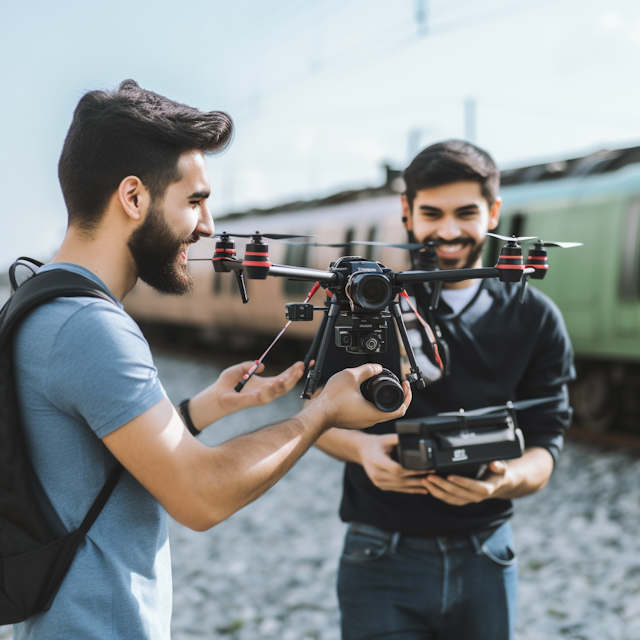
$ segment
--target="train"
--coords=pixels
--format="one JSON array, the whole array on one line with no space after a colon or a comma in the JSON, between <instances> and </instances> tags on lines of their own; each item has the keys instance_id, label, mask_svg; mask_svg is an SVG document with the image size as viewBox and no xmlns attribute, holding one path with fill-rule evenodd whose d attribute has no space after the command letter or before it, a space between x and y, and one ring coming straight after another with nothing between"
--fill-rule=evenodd
<instances>
[{"instance_id":1,"label":"train","mask_svg":"<svg viewBox=\"0 0 640 640\"><path fill-rule=\"evenodd\" d=\"M501 172L501 195L503 202L498 233L517 236L532 235L544 240L582 242L584 246L573 250L549 248L549 273L543 281L530 281L553 299L564 316L576 355L577 379L570 389L577 424L594 434L612 430L640 431L640 146L603 151L575 158L526 166ZM195 294L185 298L162 297L140 282L126 299L125 308L144 328L159 327L232 346L251 336L267 340L283 328L285 303L305 299L309 284L270 277L265 281L248 281L249 304L243 305L233 275L214 273L210 262L191 262ZM401 173L387 166L387 181L380 187L346 191L322 199L296 202L268 209L229 214L215 220L216 232L253 233L257 231L315 235L319 242L366 241L406 242L406 233L402 227L400 197L403 187ZM269 242L271 262L323 269L344 253L345 249ZM361 245L345 252L376 260L398 271L409 267L407 252L396 248ZM289 339L310 341L317 328L318 321L291 324L287 332ZM203 239L191 248L190 258L212 258L213 240ZM495 265L502 242L492 239L485 243L484 264ZM243 253L240 239L237 243L239 256Z\"/></svg>"}]
</instances>

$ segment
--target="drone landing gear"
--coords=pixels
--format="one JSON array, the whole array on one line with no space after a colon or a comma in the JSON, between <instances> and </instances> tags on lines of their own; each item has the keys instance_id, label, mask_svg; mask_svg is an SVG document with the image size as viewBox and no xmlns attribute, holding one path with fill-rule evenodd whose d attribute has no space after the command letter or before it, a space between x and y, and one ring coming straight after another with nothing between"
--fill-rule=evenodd
<instances>
[{"instance_id":1,"label":"drone landing gear","mask_svg":"<svg viewBox=\"0 0 640 640\"><path fill-rule=\"evenodd\" d=\"M308 373L301 398L310 399L312 394L316 391L321 377L322 367L329 344L333 337L335 325L340 311L340 304L336 297L333 297L324 316L321 324L314 338L309 351L304 361L305 367L309 366L310 362L315 359L314 367ZM399 303L395 301L391 306L392 314L397 326L410 363L410 374L406 377L414 391L424 389L426 385L423 379L407 334Z\"/></svg>"},{"instance_id":2,"label":"drone landing gear","mask_svg":"<svg viewBox=\"0 0 640 640\"><path fill-rule=\"evenodd\" d=\"M340 304L337 297L333 296L330 303L312 343L310 350L304 361L305 367L309 366L311 360L315 359L315 363L312 369L308 372L301 398L309 400L316 390L320 380L323 362L331 339L333 335L335 326L340 310Z\"/></svg>"},{"instance_id":3,"label":"drone landing gear","mask_svg":"<svg viewBox=\"0 0 640 640\"><path fill-rule=\"evenodd\" d=\"M392 304L392 312L406 352L410 365L410 373L407 378L413 390L421 390L425 388L426 384L422 376L415 358L414 352L409 340L406 328L402 315L400 305L397 301Z\"/></svg>"}]
</instances>

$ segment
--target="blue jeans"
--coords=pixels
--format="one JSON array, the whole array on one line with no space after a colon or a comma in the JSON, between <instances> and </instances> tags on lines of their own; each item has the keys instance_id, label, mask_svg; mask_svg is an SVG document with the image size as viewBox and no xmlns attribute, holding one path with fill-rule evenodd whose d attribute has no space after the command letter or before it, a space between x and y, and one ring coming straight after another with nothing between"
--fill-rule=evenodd
<instances>
[{"instance_id":1,"label":"blue jeans","mask_svg":"<svg viewBox=\"0 0 640 640\"><path fill-rule=\"evenodd\" d=\"M388 533L370 525L352 523L347 533L338 576L338 594L342 618L342 640L511 640L514 636L518 572L510 525L506 523L493 531L464 537L421 538Z\"/></svg>"}]
</instances>

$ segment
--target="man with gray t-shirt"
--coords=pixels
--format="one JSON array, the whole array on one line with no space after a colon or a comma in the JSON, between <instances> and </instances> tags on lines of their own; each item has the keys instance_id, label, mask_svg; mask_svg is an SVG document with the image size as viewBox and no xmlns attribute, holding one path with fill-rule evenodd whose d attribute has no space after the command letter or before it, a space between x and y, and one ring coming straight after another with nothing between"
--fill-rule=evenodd
<instances>
[{"instance_id":1,"label":"man with gray t-shirt","mask_svg":"<svg viewBox=\"0 0 640 640\"><path fill-rule=\"evenodd\" d=\"M59 160L59 176L69 220L66 236L55 256L42 270L64 269L86 277L112 297L115 304L96 298L58 298L37 308L26 317L13 337L16 386L35 492L50 527L60 537L77 528L118 461L126 469L106 505L81 545L49 611L38 613L14 627L16 639L168 639L171 610L171 578L166 514L194 530L207 530L261 495L330 427L365 428L386 418L403 416L411 398L406 385L404 405L393 414L384 414L362 398L359 384L382 369L377 364L348 369L333 376L316 402L291 418L210 449L191 436L234 410L265 404L291 389L304 372L300 362L273 379L254 376L239 394L233 388L253 364L244 363L225 370L217 381L181 406L184 423L162 389L147 343L137 326L123 310L121 302L139 278L162 293L177 295L190 291L193 282L187 270L187 246L215 230L207 205L210 190L204 154L224 150L232 138L232 120L223 112L204 113L145 90L129 79L113 92L91 91L80 99Z\"/></svg>"}]
</instances>

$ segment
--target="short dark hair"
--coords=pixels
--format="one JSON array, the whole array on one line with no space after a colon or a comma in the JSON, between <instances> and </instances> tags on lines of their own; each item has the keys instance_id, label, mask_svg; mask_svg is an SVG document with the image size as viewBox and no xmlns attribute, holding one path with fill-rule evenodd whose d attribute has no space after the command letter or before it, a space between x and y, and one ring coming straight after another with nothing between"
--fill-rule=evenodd
<instances>
[{"instance_id":1,"label":"short dark hair","mask_svg":"<svg viewBox=\"0 0 640 640\"><path fill-rule=\"evenodd\" d=\"M457 140L448 140L427 147L418 154L404 172L403 176L406 184L405 194L411 210L418 190L440 186L460 181L477 181L480 185L482 194L491 208L498 197L500 174L491 156L485 151L468 142Z\"/></svg>"},{"instance_id":2,"label":"short dark hair","mask_svg":"<svg viewBox=\"0 0 640 640\"><path fill-rule=\"evenodd\" d=\"M58 165L58 175L68 213L69 224L74 224L86 231L94 230L102 219L111 197L126 176L135 175L141 180L154 199L163 196L168 186L181 179L177 167L180 155L186 151L199 149L206 153L220 152L227 148L233 138L233 121L229 115L221 111L203 112L142 88L134 80L126 80L114 91L91 91L82 96L75 110L72 122L66 137Z\"/></svg>"}]
</instances>

